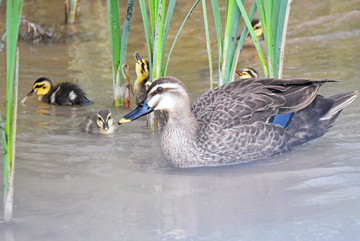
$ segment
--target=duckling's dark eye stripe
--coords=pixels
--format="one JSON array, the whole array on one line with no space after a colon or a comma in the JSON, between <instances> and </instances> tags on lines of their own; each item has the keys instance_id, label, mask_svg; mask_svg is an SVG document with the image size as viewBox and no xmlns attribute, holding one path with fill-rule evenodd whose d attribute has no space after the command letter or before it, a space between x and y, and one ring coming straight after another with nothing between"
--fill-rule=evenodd
<instances>
[{"instance_id":1,"label":"duckling's dark eye stripe","mask_svg":"<svg viewBox=\"0 0 360 241\"><path fill-rule=\"evenodd\" d=\"M39 88L44 87L44 84L38 84L33 87L35 88Z\"/></svg>"},{"instance_id":2,"label":"duckling's dark eye stripe","mask_svg":"<svg viewBox=\"0 0 360 241\"><path fill-rule=\"evenodd\" d=\"M141 61L141 72L144 73L146 71L145 68L146 65L144 61Z\"/></svg>"},{"instance_id":3,"label":"duckling's dark eye stripe","mask_svg":"<svg viewBox=\"0 0 360 241\"><path fill-rule=\"evenodd\" d=\"M103 121L103 118L99 115L97 115L99 120L102 121Z\"/></svg>"},{"instance_id":4,"label":"duckling's dark eye stripe","mask_svg":"<svg viewBox=\"0 0 360 241\"><path fill-rule=\"evenodd\" d=\"M110 112L107 116L107 122L110 118L111 120L111 114Z\"/></svg>"}]
</instances>

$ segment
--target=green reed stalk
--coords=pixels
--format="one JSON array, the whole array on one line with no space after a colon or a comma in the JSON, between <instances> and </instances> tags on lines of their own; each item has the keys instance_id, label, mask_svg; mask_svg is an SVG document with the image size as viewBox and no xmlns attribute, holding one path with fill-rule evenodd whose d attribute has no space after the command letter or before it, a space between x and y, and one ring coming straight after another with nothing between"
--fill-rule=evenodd
<instances>
[{"instance_id":1,"label":"green reed stalk","mask_svg":"<svg viewBox=\"0 0 360 241\"><path fill-rule=\"evenodd\" d=\"M283 61L285 43L287 26L291 0L279 0L275 1L271 0L265 0L265 6L263 0L255 0L257 5L261 21L263 28L267 54L269 74L270 77L277 77L282 76L282 66L280 72L278 67L281 66L281 61Z\"/></svg>"},{"instance_id":2,"label":"green reed stalk","mask_svg":"<svg viewBox=\"0 0 360 241\"><path fill-rule=\"evenodd\" d=\"M18 74L19 58L17 48L18 33L20 24L23 6L23 0L11 1L13 0L7 0L6 13L6 66L7 70L6 81L6 114L5 127L0 114L0 129L4 152L4 222L10 222L13 215L14 168L15 164L15 151L16 129L18 85Z\"/></svg>"},{"instance_id":3,"label":"green reed stalk","mask_svg":"<svg viewBox=\"0 0 360 241\"><path fill-rule=\"evenodd\" d=\"M219 77L218 85L222 85L222 84L231 82L232 73L230 72L234 54L235 54L235 50L237 35L238 30L241 17L241 14L238 7L236 5L235 1L231 0L227 1L226 17L224 34L223 49L221 61L221 71Z\"/></svg>"},{"instance_id":4,"label":"green reed stalk","mask_svg":"<svg viewBox=\"0 0 360 241\"><path fill-rule=\"evenodd\" d=\"M113 100L114 106L122 106L125 102L126 82L123 75L121 73L121 67L126 61L126 54L127 50L128 38L131 22L133 9L135 0L128 0L126 15L124 20L123 31L121 35L120 22L119 5L118 0L107 0L107 4L108 24L109 26L111 50L113 63L112 67L113 79Z\"/></svg>"},{"instance_id":5,"label":"green reed stalk","mask_svg":"<svg viewBox=\"0 0 360 241\"><path fill-rule=\"evenodd\" d=\"M210 75L210 88L211 90L214 86L213 70L212 63L212 58L210 42L210 37L208 23L206 7L206 0L202 0L203 15L205 28L206 42L208 54L209 67Z\"/></svg>"}]
</instances>

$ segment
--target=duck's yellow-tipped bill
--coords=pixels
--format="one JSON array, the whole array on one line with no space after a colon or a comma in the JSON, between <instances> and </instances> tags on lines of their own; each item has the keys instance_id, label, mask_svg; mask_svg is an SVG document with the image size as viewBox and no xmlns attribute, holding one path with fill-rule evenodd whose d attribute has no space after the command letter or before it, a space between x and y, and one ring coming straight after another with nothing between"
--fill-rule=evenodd
<instances>
[{"instance_id":1,"label":"duck's yellow-tipped bill","mask_svg":"<svg viewBox=\"0 0 360 241\"><path fill-rule=\"evenodd\" d=\"M119 125L121 124L130 122L135 120L142 116L147 114L153 111L154 109L148 106L147 102L148 101L144 100L131 112L126 115L121 119L118 121Z\"/></svg>"},{"instance_id":2,"label":"duck's yellow-tipped bill","mask_svg":"<svg viewBox=\"0 0 360 241\"><path fill-rule=\"evenodd\" d=\"M123 118L121 119L120 119L118 123L121 124L130 122L133 120Z\"/></svg>"}]
</instances>

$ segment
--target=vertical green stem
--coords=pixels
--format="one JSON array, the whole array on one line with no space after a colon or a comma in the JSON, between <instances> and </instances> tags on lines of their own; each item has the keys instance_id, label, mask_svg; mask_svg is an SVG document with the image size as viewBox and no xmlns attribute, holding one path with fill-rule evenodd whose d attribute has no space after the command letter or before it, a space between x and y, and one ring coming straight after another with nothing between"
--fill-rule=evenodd
<instances>
[{"instance_id":1,"label":"vertical green stem","mask_svg":"<svg viewBox=\"0 0 360 241\"><path fill-rule=\"evenodd\" d=\"M221 72L219 76L220 77L217 85L221 85L225 83L231 82L231 76L232 76L230 72L235 49L237 34L241 15L239 9L236 5L236 1L229 1L227 7L226 25L225 26L224 41L222 61Z\"/></svg>"},{"instance_id":2,"label":"vertical green stem","mask_svg":"<svg viewBox=\"0 0 360 241\"><path fill-rule=\"evenodd\" d=\"M208 53L209 64L210 78L210 88L212 89L214 86L213 76L212 59L211 48L210 43L210 39L208 23L207 14L206 4L206 0L202 0L203 15L205 28L206 42L207 49Z\"/></svg>"}]
</instances>

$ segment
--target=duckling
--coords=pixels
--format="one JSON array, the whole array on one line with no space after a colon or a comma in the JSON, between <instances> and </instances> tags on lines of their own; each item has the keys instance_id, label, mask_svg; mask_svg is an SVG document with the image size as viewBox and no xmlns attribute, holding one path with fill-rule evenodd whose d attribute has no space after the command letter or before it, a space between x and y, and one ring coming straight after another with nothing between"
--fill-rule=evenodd
<instances>
[{"instance_id":1,"label":"duckling","mask_svg":"<svg viewBox=\"0 0 360 241\"><path fill-rule=\"evenodd\" d=\"M189 94L184 84L175 77L164 77L154 81L149 88L146 99L134 110L120 119L119 124L130 122L142 116L155 110L164 110L168 112L169 116L168 122L162 130L161 142L162 152L171 165L178 167L216 166L254 160L268 157L289 151L292 147L321 136L332 126L342 110L357 98L357 91L339 94L326 98L317 93L322 84L337 81L325 79L318 80L308 79L279 79L267 78L247 79L236 81L211 89L196 100L191 108ZM288 124L284 126L272 123L271 116L283 113L295 113Z\"/></svg>"},{"instance_id":2,"label":"duckling","mask_svg":"<svg viewBox=\"0 0 360 241\"><path fill-rule=\"evenodd\" d=\"M81 124L81 130L88 133L94 133L109 134L114 132L115 128L113 124L113 120L110 109L99 110L96 114L92 114L87 117Z\"/></svg>"},{"instance_id":3,"label":"duckling","mask_svg":"<svg viewBox=\"0 0 360 241\"><path fill-rule=\"evenodd\" d=\"M251 23L255 34L258 40L264 40L263 30L261 22L259 19L253 19ZM248 32L248 37L250 37L250 35Z\"/></svg>"},{"instance_id":4,"label":"duckling","mask_svg":"<svg viewBox=\"0 0 360 241\"><path fill-rule=\"evenodd\" d=\"M89 105L94 104L86 96L83 90L75 84L70 82L64 82L57 84L54 88L51 79L45 77L41 77L35 81L33 89L29 92L22 102L24 103L27 97L33 95L35 92L39 96L39 100L50 104L59 105Z\"/></svg>"},{"instance_id":5,"label":"duckling","mask_svg":"<svg viewBox=\"0 0 360 241\"><path fill-rule=\"evenodd\" d=\"M247 68L243 69L235 70L235 71L240 77L240 79L247 79L254 78L258 78L259 76L256 70L252 68Z\"/></svg>"},{"instance_id":6,"label":"duckling","mask_svg":"<svg viewBox=\"0 0 360 241\"><path fill-rule=\"evenodd\" d=\"M253 19L251 23L253 29L256 36L258 40L264 40L263 30L261 22L259 19ZM246 36L249 38L251 38L249 31L248 32ZM238 35L237 38L237 40L239 40L241 36L242 35Z\"/></svg>"},{"instance_id":7,"label":"duckling","mask_svg":"<svg viewBox=\"0 0 360 241\"><path fill-rule=\"evenodd\" d=\"M134 57L137 62L136 61L136 66L135 70L136 72L137 78L134 83L134 89L135 99L136 105L138 105L146 98L147 90L149 85L147 86L149 79L149 71L150 71L149 67L149 63L148 61L141 58L139 54L135 51ZM156 122L155 126L160 128L164 126L165 125L168 118L167 113L162 111L155 111L154 113Z\"/></svg>"},{"instance_id":8,"label":"duckling","mask_svg":"<svg viewBox=\"0 0 360 241\"><path fill-rule=\"evenodd\" d=\"M146 84L149 79L149 62L146 60L141 58L139 54L135 51L134 56L136 62L135 69L137 77L137 78L134 83L134 92L136 105L137 105L144 100L146 96L147 90Z\"/></svg>"}]
</instances>

